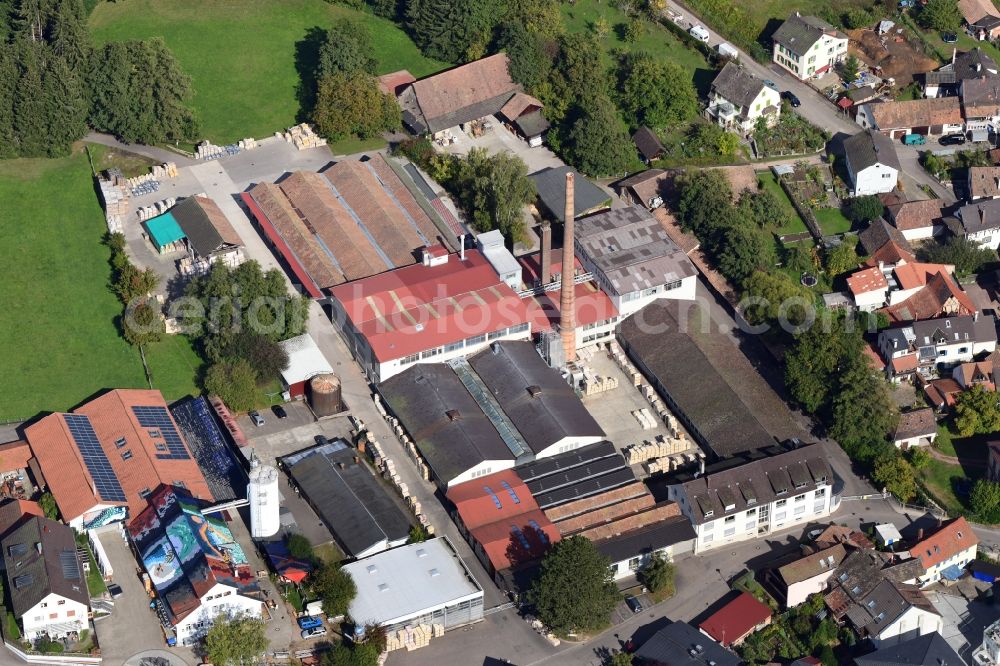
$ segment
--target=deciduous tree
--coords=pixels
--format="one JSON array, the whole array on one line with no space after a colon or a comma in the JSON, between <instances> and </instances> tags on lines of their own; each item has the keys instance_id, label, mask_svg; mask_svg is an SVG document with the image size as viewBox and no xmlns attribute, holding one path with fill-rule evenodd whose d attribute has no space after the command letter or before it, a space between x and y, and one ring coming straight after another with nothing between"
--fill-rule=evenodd
<instances>
[{"instance_id":1,"label":"deciduous tree","mask_svg":"<svg viewBox=\"0 0 1000 666\"><path fill-rule=\"evenodd\" d=\"M852 221L858 224L868 221L872 221L881 217L884 211L884 206L879 198L873 195L858 196L850 200L848 207L848 215Z\"/></svg>"},{"instance_id":2,"label":"deciduous tree","mask_svg":"<svg viewBox=\"0 0 1000 666\"><path fill-rule=\"evenodd\" d=\"M253 368L244 360L238 359L232 362L224 361L213 364L207 371L205 381L205 388L211 394L218 395L229 408L236 412L246 412L256 408L258 396L257 389L257 375Z\"/></svg>"},{"instance_id":3,"label":"deciduous tree","mask_svg":"<svg viewBox=\"0 0 1000 666\"><path fill-rule=\"evenodd\" d=\"M814 313L814 296L809 289L795 282L784 273L756 270L745 281L743 313L749 323L756 325L778 323L784 325L782 320L791 326L798 326L806 321L808 317Z\"/></svg>"},{"instance_id":4,"label":"deciduous tree","mask_svg":"<svg viewBox=\"0 0 1000 666\"><path fill-rule=\"evenodd\" d=\"M595 93L582 107L581 118L577 121L569 132L567 149L570 163L585 174L593 176L612 176L624 174L637 166L638 160L634 146L615 106L607 96Z\"/></svg>"},{"instance_id":5,"label":"deciduous tree","mask_svg":"<svg viewBox=\"0 0 1000 666\"><path fill-rule=\"evenodd\" d=\"M503 15L500 4L495 0L487 0L479 2L468 2L464 0L409 0L406 14L407 24L415 42L425 55L447 62L456 63L465 62L470 54L470 49L486 43L493 28Z\"/></svg>"},{"instance_id":6,"label":"deciduous tree","mask_svg":"<svg viewBox=\"0 0 1000 666\"><path fill-rule=\"evenodd\" d=\"M346 614L351 602L357 594L357 589L352 577L335 564L324 564L311 574L310 581L313 589L323 600L322 606L325 614L329 617L334 617Z\"/></svg>"},{"instance_id":7,"label":"deciduous tree","mask_svg":"<svg viewBox=\"0 0 1000 666\"><path fill-rule=\"evenodd\" d=\"M331 73L320 80L313 117L318 132L332 141L340 140L352 135L362 138L370 138L401 127L401 114L395 99L379 90L375 77L362 71Z\"/></svg>"},{"instance_id":8,"label":"deciduous tree","mask_svg":"<svg viewBox=\"0 0 1000 666\"><path fill-rule=\"evenodd\" d=\"M904 502L910 501L916 494L916 484L913 469L910 465L897 451L893 450L892 454L881 456L875 463L872 474L873 480Z\"/></svg>"},{"instance_id":9,"label":"deciduous tree","mask_svg":"<svg viewBox=\"0 0 1000 666\"><path fill-rule=\"evenodd\" d=\"M264 624L262 620L252 617L227 618L223 614L214 621L205 638L205 646L209 661L220 666L249 666L258 662L268 646Z\"/></svg>"},{"instance_id":10,"label":"deciduous tree","mask_svg":"<svg viewBox=\"0 0 1000 666\"><path fill-rule=\"evenodd\" d=\"M590 632L606 626L612 612L621 598L610 572L610 561L599 553L592 542L582 536L572 536L556 543L542 560L540 573L533 583L528 596L542 622L557 634L564 635L579 632Z\"/></svg>"},{"instance_id":11,"label":"deciduous tree","mask_svg":"<svg viewBox=\"0 0 1000 666\"><path fill-rule=\"evenodd\" d=\"M666 596L673 596L675 585L675 566L660 554L656 553L651 557L649 562L640 570L640 577L643 583L653 594Z\"/></svg>"},{"instance_id":12,"label":"deciduous tree","mask_svg":"<svg viewBox=\"0 0 1000 666\"><path fill-rule=\"evenodd\" d=\"M994 391L986 389L980 385L976 385L970 390L960 393L956 399L956 426L962 436L991 433L1000 430L1000 404L998 404L998 394Z\"/></svg>"},{"instance_id":13,"label":"deciduous tree","mask_svg":"<svg viewBox=\"0 0 1000 666\"><path fill-rule=\"evenodd\" d=\"M837 383L837 391L833 398L833 414L831 432L851 457L863 462L873 461L880 451L889 446L884 439L896 423L897 414L885 379L875 371L865 356L858 354L841 359L842 366Z\"/></svg>"},{"instance_id":14,"label":"deciduous tree","mask_svg":"<svg viewBox=\"0 0 1000 666\"><path fill-rule=\"evenodd\" d=\"M848 235L844 237L843 241L838 245L826 252L824 260L827 273L833 278L854 269L858 267L860 261L855 249L857 241L856 237Z\"/></svg>"},{"instance_id":15,"label":"deciduous tree","mask_svg":"<svg viewBox=\"0 0 1000 666\"><path fill-rule=\"evenodd\" d=\"M969 498L970 506L979 518L985 522L992 523L1000 522L1000 483L984 479L978 479L974 485Z\"/></svg>"},{"instance_id":16,"label":"deciduous tree","mask_svg":"<svg viewBox=\"0 0 1000 666\"><path fill-rule=\"evenodd\" d=\"M698 99L690 75L675 63L658 61L647 53L629 53L621 58L618 68L618 100L627 121L634 127L644 125L654 128L662 128L678 125L691 119L698 113Z\"/></svg>"},{"instance_id":17,"label":"deciduous tree","mask_svg":"<svg viewBox=\"0 0 1000 666\"><path fill-rule=\"evenodd\" d=\"M961 278L979 272L985 265L998 261L996 252L964 237L956 237L952 236L945 243L928 243L920 250L921 258L933 263L954 265L956 275Z\"/></svg>"},{"instance_id":18,"label":"deciduous tree","mask_svg":"<svg viewBox=\"0 0 1000 666\"><path fill-rule=\"evenodd\" d=\"M918 13L917 20L923 27L937 31L950 32L957 32L961 26L963 18L956 0L927 0Z\"/></svg>"},{"instance_id":19,"label":"deciduous tree","mask_svg":"<svg viewBox=\"0 0 1000 666\"><path fill-rule=\"evenodd\" d=\"M316 80L320 80L327 76L340 72L349 73L360 71L374 75L377 64L375 53L369 34L363 25L342 19L326 30L318 51L318 60L316 72Z\"/></svg>"}]
</instances>

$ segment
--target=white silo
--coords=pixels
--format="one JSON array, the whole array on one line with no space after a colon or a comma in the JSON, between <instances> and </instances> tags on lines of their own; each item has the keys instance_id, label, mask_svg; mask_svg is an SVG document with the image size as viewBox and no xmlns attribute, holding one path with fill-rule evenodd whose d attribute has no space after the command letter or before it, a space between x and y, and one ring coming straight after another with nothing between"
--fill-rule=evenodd
<instances>
[{"instance_id":1,"label":"white silo","mask_svg":"<svg viewBox=\"0 0 1000 666\"><path fill-rule=\"evenodd\" d=\"M280 527L280 501L278 485L278 472L275 467L267 465L261 465L254 456L251 462L247 497L250 505L251 525L251 536L256 539L270 537L277 533Z\"/></svg>"}]
</instances>

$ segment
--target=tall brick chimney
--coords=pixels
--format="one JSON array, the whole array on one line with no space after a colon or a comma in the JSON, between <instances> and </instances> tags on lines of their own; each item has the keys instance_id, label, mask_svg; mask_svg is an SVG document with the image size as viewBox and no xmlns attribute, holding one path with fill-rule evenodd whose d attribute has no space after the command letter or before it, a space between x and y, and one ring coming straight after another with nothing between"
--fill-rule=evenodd
<instances>
[{"instance_id":1,"label":"tall brick chimney","mask_svg":"<svg viewBox=\"0 0 1000 666\"><path fill-rule=\"evenodd\" d=\"M547 221L543 221L541 225L541 255L540 280L542 285L547 285L551 280L551 254L552 250L551 245L551 223Z\"/></svg>"},{"instance_id":2,"label":"tall brick chimney","mask_svg":"<svg viewBox=\"0 0 1000 666\"><path fill-rule=\"evenodd\" d=\"M561 273L560 326L565 362L570 363L576 360L576 344L574 302L575 290L574 277L575 269L574 236L574 219L575 215L574 194L574 174L570 171L566 176L565 207L565 216Z\"/></svg>"}]
</instances>

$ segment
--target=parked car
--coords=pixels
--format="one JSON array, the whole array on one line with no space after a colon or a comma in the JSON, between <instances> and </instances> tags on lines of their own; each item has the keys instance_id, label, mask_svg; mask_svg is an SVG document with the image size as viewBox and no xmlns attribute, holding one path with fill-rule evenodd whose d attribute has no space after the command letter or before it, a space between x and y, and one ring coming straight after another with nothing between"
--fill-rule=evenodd
<instances>
[{"instance_id":1,"label":"parked car","mask_svg":"<svg viewBox=\"0 0 1000 666\"><path fill-rule=\"evenodd\" d=\"M787 100L793 108L798 108L801 104L799 99L795 94L788 90L782 92L781 97Z\"/></svg>"},{"instance_id":2,"label":"parked car","mask_svg":"<svg viewBox=\"0 0 1000 666\"><path fill-rule=\"evenodd\" d=\"M951 134L942 136L939 140L939 144L943 146L952 146L963 145L967 140L963 134Z\"/></svg>"},{"instance_id":3,"label":"parked car","mask_svg":"<svg viewBox=\"0 0 1000 666\"><path fill-rule=\"evenodd\" d=\"M944 43L949 44L953 44L957 43L958 37L956 33L948 33L946 32L941 34L941 38Z\"/></svg>"},{"instance_id":4,"label":"parked car","mask_svg":"<svg viewBox=\"0 0 1000 666\"><path fill-rule=\"evenodd\" d=\"M626 596L625 601L630 610L635 614L642 612L643 607L640 601L636 597L629 595L631 596Z\"/></svg>"},{"instance_id":5,"label":"parked car","mask_svg":"<svg viewBox=\"0 0 1000 666\"><path fill-rule=\"evenodd\" d=\"M123 595L123 590L118 584L112 583L107 585L107 589L109 593L113 599L117 599Z\"/></svg>"},{"instance_id":6,"label":"parked car","mask_svg":"<svg viewBox=\"0 0 1000 666\"><path fill-rule=\"evenodd\" d=\"M309 639L327 635L327 631L325 627L320 626L309 629L302 630L300 633L301 638L305 639Z\"/></svg>"},{"instance_id":7,"label":"parked car","mask_svg":"<svg viewBox=\"0 0 1000 666\"><path fill-rule=\"evenodd\" d=\"M297 619L299 629L311 629L322 626L323 622L320 618L313 616L304 616Z\"/></svg>"},{"instance_id":8,"label":"parked car","mask_svg":"<svg viewBox=\"0 0 1000 666\"><path fill-rule=\"evenodd\" d=\"M263 417L256 411L249 411L248 415L255 426L259 427L264 425L265 421Z\"/></svg>"},{"instance_id":9,"label":"parked car","mask_svg":"<svg viewBox=\"0 0 1000 666\"><path fill-rule=\"evenodd\" d=\"M693 38L704 43L708 43L710 35L707 29L703 25L697 24L691 27L688 31Z\"/></svg>"},{"instance_id":10,"label":"parked car","mask_svg":"<svg viewBox=\"0 0 1000 666\"><path fill-rule=\"evenodd\" d=\"M274 405L272 408L272 413L279 419L285 419L288 415L285 409L280 405Z\"/></svg>"},{"instance_id":11,"label":"parked car","mask_svg":"<svg viewBox=\"0 0 1000 666\"><path fill-rule=\"evenodd\" d=\"M903 143L906 145L922 145L926 144L926 137L922 135L918 134L906 134L903 138Z\"/></svg>"}]
</instances>

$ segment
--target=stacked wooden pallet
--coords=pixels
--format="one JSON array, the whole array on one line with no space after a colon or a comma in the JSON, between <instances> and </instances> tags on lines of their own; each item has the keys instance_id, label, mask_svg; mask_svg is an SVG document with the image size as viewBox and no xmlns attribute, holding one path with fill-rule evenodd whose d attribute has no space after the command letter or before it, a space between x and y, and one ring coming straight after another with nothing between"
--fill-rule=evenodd
<instances>
[{"instance_id":1,"label":"stacked wooden pallet","mask_svg":"<svg viewBox=\"0 0 1000 666\"><path fill-rule=\"evenodd\" d=\"M311 126L306 123L291 127L282 135L286 142L290 143L295 146L298 150L303 150L326 145L326 140L318 136L313 130Z\"/></svg>"},{"instance_id":2,"label":"stacked wooden pallet","mask_svg":"<svg viewBox=\"0 0 1000 666\"><path fill-rule=\"evenodd\" d=\"M445 628L440 624L429 625L425 624L409 625L388 635L386 643L386 651L392 651L405 648L408 652L428 645L431 639L443 636Z\"/></svg>"}]
</instances>

